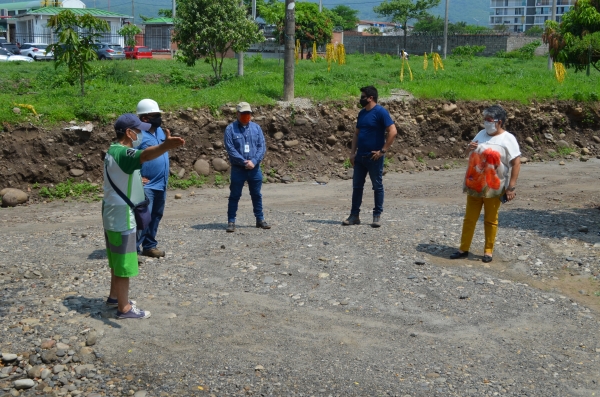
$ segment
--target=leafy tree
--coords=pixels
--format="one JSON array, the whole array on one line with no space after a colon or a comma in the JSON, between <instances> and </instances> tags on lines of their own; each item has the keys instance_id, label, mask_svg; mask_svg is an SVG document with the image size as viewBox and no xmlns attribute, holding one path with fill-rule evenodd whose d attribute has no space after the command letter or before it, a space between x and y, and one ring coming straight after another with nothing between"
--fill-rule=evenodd
<instances>
[{"instance_id":1,"label":"leafy tree","mask_svg":"<svg viewBox=\"0 0 600 397\"><path fill-rule=\"evenodd\" d=\"M158 12L158 16L161 17L168 18L172 18L172 9L159 9Z\"/></svg>"},{"instance_id":2,"label":"leafy tree","mask_svg":"<svg viewBox=\"0 0 600 397\"><path fill-rule=\"evenodd\" d=\"M355 29L358 22L359 22L358 13L359 11L351 8L345 5L338 5L330 10L336 17L334 22L336 26L341 26L345 30L351 30Z\"/></svg>"},{"instance_id":3,"label":"leafy tree","mask_svg":"<svg viewBox=\"0 0 600 397\"><path fill-rule=\"evenodd\" d=\"M303 46L310 44L314 41L319 45L325 44L331 40L334 24L335 15L329 10L324 8L323 12L319 12L317 3L297 2L295 4L296 29L295 34ZM285 26L285 4L281 2L271 1L260 6L260 13L267 23L276 24L276 32L275 36L281 41Z\"/></svg>"},{"instance_id":4,"label":"leafy tree","mask_svg":"<svg viewBox=\"0 0 600 397\"><path fill-rule=\"evenodd\" d=\"M540 36L544 33L544 29L539 26L533 26L531 27L525 31L525 36Z\"/></svg>"},{"instance_id":5,"label":"leafy tree","mask_svg":"<svg viewBox=\"0 0 600 397\"><path fill-rule=\"evenodd\" d=\"M202 57L206 57L206 62L211 64L217 80L221 79L223 59L227 51L241 52L247 50L251 44L263 41L264 37L258 30L258 26L247 17L246 9L240 6L239 0L179 0L177 12L174 22L175 34L173 40L177 42L181 54L178 59L190 66L195 65L196 60Z\"/></svg>"},{"instance_id":6,"label":"leafy tree","mask_svg":"<svg viewBox=\"0 0 600 397\"><path fill-rule=\"evenodd\" d=\"M117 31L118 34L124 37L125 45L131 47L135 46L136 44L135 36L143 31L135 25L131 24L127 24ZM133 62L133 56L131 57L131 61ZM133 63L131 63L132 67L133 69Z\"/></svg>"},{"instance_id":7,"label":"leafy tree","mask_svg":"<svg viewBox=\"0 0 600 397\"><path fill-rule=\"evenodd\" d=\"M413 33L433 32L438 33L443 32L444 28L444 21L441 17L428 14L419 18L417 22L414 24ZM454 23L448 23L448 34L479 34L489 32L489 28L476 25L470 25L463 21L461 21Z\"/></svg>"},{"instance_id":8,"label":"leafy tree","mask_svg":"<svg viewBox=\"0 0 600 397\"><path fill-rule=\"evenodd\" d=\"M369 27L364 29L364 32L366 32L373 35L382 35L382 33L379 27L373 26L369 26Z\"/></svg>"},{"instance_id":9,"label":"leafy tree","mask_svg":"<svg viewBox=\"0 0 600 397\"><path fill-rule=\"evenodd\" d=\"M400 23L404 30L404 48L406 48L408 20L415 19L427 15L427 10L439 5L440 0L417 0L414 2L410 0L386 0L378 6L374 7L373 11L382 16L391 17L392 22Z\"/></svg>"},{"instance_id":10,"label":"leafy tree","mask_svg":"<svg viewBox=\"0 0 600 397\"><path fill-rule=\"evenodd\" d=\"M50 18L47 25L49 28L53 29L58 38L58 42L49 46L49 51L53 51L56 60L55 69L64 64L68 67L69 72L79 74L79 77L82 96L85 95L84 84L84 74L90 70L89 61L96 60L97 56L94 43L102 36L102 32L109 31L109 26L107 22L88 14L77 16L71 10L67 9L55 15ZM79 32L85 32L80 35Z\"/></svg>"},{"instance_id":11,"label":"leafy tree","mask_svg":"<svg viewBox=\"0 0 600 397\"><path fill-rule=\"evenodd\" d=\"M590 65L600 72L600 2L592 0L578 0L570 11L563 15L560 25L553 21L546 21L545 30L543 37L543 41L548 44L551 57L556 61L562 62L567 67L574 67L576 72L584 70Z\"/></svg>"}]
</instances>

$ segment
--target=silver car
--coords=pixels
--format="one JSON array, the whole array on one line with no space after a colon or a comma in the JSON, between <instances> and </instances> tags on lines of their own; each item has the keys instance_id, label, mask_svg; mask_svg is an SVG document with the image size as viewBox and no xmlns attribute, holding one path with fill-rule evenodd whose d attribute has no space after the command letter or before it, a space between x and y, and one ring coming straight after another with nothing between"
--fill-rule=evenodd
<instances>
[{"instance_id":1,"label":"silver car","mask_svg":"<svg viewBox=\"0 0 600 397\"><path fill-rule=\"evenodd\" d=\"M33 59L25 56L20 55L16 55L9 51L3 48L0 48L0 62L11 61L16 61L33 62Z\"/></svg>"},{"instance_id":2,"label":"silver car","mask_svg":"<svg viewBox=\"0 0 600 397\"><path fill-rule=\"evenodd\" d=\"M97 43L95 45L96 49L95 50L98 56L98 60L115 60L119 59L120 60L125 59L125 55L124 50L119 44Z\"/></svg>"},{"instance_id":3,"label":"silver car","mask_svg":"<svg viewBox=\"0 0 600 397\"><path fill-rule=\"evenodd\" d=\"M47 52L48 44L38 43L25 43L21 45L20 51L22 56L27 56L35 60L51 60L54 56L52 52Z\"/></svg>"}]
</instances>

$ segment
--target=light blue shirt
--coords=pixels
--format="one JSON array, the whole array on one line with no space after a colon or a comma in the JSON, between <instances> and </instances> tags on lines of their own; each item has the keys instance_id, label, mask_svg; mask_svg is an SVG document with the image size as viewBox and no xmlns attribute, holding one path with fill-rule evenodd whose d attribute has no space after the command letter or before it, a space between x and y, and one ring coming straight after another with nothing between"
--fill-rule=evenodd
<instances>
[{"instance_id":1,"label":"light blue shirt","mask_svg":"<svg viewBox=\"0 0 600 397\"><path fill-rule=\"evenodd\" d=\"M261 127L257 124L251 121L244 127L237 120L226 127L224 138L225 147L228 153L230 162L233 166L245 167L245 161L250 160L256 167L262 161L266 152L265 138Z\"/></svg>"},{"instance_id":2,"label":"light blue shirt","mask_svg":"<svg viewBox=\"0 0 600 397\"><path fill-rule=\"evenodd\" d=\"M168 152L167 152L153 160L142 163L141 173L142 177L149 179L149 182L144 185L145 189L159 190L163 191L167 189L170 168L169 167L169 159ZM143 131L143 140L141 145L137 149L142 150L148 147L158 145L162 143L166 140L166 136L163 130L159 126L154 133L145 131Z\"/></svg>"}]
</instances>

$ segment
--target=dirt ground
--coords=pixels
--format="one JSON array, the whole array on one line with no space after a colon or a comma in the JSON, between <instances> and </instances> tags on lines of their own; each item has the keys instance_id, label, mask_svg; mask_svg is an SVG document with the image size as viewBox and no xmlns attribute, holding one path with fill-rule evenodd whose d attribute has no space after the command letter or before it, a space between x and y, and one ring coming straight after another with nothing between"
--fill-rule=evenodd
<instances>
[{"instance_id":1,"label":"dirt ground","mask_svg":"<svg viewBox=\"0 0 600 397\"><path fill-rule=\"evenodd\" d=\"M241 199L237 233L225 234L228 189L169 192L168 206L159 234L160 245L168 252L164 260L147 260L132 283L132 297L153 316L143 321L115 321L110 311L100 308L108 287L100 217L100 204L54 202L0 210L2 279L8 294L15 285L24 285L21 295L11 292L12 306L22 305L20 296L39 302L54 299L67 315L41 324L32 339L10 336L24 324L21 318L4 319L6 333L0 340L2 352L60 333L63 338L93 327L102 336L94 347L100 354L97 381L91 375L86 394L170 396L291 395L330 396L592 396L600 394L600 344L597 337L600 318L600 248L598 160L576 160L541 162L523 165L518 183L517 200L502 208L494 262L482 264L482 229L478 228L469 260L452 261L446 258L458 246L465 198L460 189L464 162L449 170L394 173L385 175L386 200L382 227L374 230L366 224L345 228L338 224L349 213L351 181L334 180L324 186L309 182L264 185L263 191L266 216L274 228L267 231L254 229L248 194ZM28 291L18 269L38 269L45 275ZM366 188L362 219L368 224L372 197ZM43 315L50 316L53 306L43 302Z\"/></svg>"}]
</instances>

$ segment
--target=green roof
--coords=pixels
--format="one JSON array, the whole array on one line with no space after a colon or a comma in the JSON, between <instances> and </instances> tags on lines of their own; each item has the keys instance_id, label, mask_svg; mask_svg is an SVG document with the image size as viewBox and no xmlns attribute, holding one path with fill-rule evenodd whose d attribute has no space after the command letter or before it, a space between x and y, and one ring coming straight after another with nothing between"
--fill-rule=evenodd
<instances>
[{"instance_id":1,"label":"green roof","mask_svg":"<svg viewBox=\"0 0 600 397\"><path fill-rule=\"evenodd\" d=\"M2 3L0 3L0 9L5 9L9 11L24 10L26 10L34 8L39 8L40 6L40 1L28 1L24 2Z\"/></svg>"},{"instance_id":2,"label":"green roof","mask_svg":"<svg viewBox=\"0 0 600 397\"><path fill-rule=\"evenodd\" d=\"M29 15L55 15L65 10L69 10L73 12L77 16L85 15L89 14L96 17L109 17L128 18L130 19L134 17L128 15L104 10L92 8L73 8L51 7L44 7L34 10L30 11L26 14L21 14L18 16Z\"/></svg>"},{"instance_id":3,"label":"green roof","mask_svg":"<svg viewBox=\"0 0 600 397\"><path fill-rule=\"evenodd\" d=\"M155 18L149 19L143 22L143 24L173 24L173 18L159 17L160 18Z\"/></svg>"}]
</instances>

